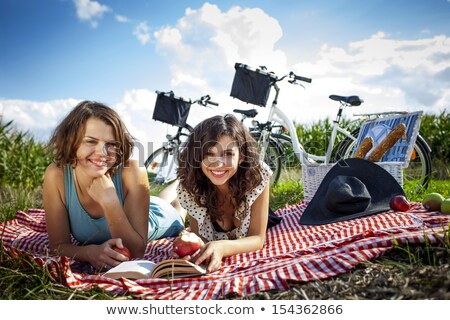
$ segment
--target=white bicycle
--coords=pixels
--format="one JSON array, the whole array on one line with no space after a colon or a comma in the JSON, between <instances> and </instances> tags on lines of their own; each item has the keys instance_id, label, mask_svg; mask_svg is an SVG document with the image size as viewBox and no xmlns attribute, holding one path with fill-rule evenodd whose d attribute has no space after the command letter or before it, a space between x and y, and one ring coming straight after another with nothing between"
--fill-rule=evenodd
<instances>
[{"instance_id":1,"label":"white bicycle","mask_svg":"<svg viewBox=\"0 0 450 320\"><path fill-rule=\"evenodd\" d=\"M349 96L331 95L330 99L340 102L336 118L333 122L325 153L320 155L307 152L305 148L299 141L296 128L290 117L278 107L278 98L280 90L278 82L285 80L292 84L297 84L301 81L311 83L311 78L299 76L292 72L279 78L272 72L268 72L265 67L253 68L243 64L235 63L236 71L230 95L245 102L264 107L267 102L271 88L275 88L275 95L270 108L267 120L263 122L253 120L250 130L252 134L259 143L261 155L271 167L273 172L272 183L276 183L279 178L282 167L282 158L286 156L286 148L291 149L301 165L312 165L333 163L343 158L347 158L352 155L355 148L359 132L361 128L349 129L343 126L343 110L348 107L359 107L364 101L357 96ZM404 181L414 181L418 188L427 187L431 174L431 167L430 148L424 139L418 134L408 168L404 169ZM234 112L240 113L245 118L253 118L258 114L253 110L241 110L235 109ZM375 114L361 115L366 118L381 117L393 114L391 113L379 113ZM323 147L318 146L312 151L318 150L323 151ZM336 147L337 135L342 137ZM280 126L283 130L279 130Z\"/></svg>"}]
</instances>

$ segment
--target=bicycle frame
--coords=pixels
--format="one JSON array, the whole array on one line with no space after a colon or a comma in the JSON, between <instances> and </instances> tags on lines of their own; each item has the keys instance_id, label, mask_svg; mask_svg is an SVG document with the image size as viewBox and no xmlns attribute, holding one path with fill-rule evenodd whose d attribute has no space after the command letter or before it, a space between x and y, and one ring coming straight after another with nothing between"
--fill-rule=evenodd
<instances>
[{"instance_id":1,"label":"bicycle frame","mask_svg":"<svg viewBox=\"0 0 450 320\"><path fill-rule=\"evenodd\" d=\"M349 138L349 139L356 140L357 138L353 136L350 132L340 127L339 125L343 109L345 105L341 103L336 119L333 123L333 127L329 143L325 155L317 155L307 152L303 146L299 141L295 126L290 118L277 106L278 102L279 88L276 82L273 86L275 90L275 96L270 109L268 117L266 122L269 126L266 125L261 132L261 157L263 157L266 151L269 141L269 139L272 123L278 123L284 126L289 132L291 136L293 149L296 156L302 165L306 164L321 163L329 164L336 139L338 132Z\"/></svg>"}]
</instances>

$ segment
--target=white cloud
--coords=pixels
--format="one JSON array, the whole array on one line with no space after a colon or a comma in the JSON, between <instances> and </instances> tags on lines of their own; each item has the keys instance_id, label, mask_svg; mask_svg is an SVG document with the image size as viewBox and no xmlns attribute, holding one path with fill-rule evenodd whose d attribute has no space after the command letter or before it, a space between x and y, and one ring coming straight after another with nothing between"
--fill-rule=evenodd
<instances>
[{"instance_id":1,"label":"white cloud","mask_svg":"<svg viewBox=\"0 0 450 320\"><path fill-rule=\"evenodd\" d=\"M234 71L233 67L235 62L241 62L249 64L258 65L271 61L278 66L284 67L286 63L286 58L283 52L275 48L275 44L282 36L282 31L278 22L260 9L243 9L239 7L233 7L227 12L222 12L217 5L206 3L199 9L187 9L184 17L180 18L175 26L169 26L162 28L154 33L158 50L170 61L174 90L180 89L193 94L203 94L205 90L217 92L229 91ZM204 84L209 82L209 88Z\"/></svg>"},{"instance_id":2,"label":"white cloud","mask_svg":"<svg viewBox=\"0 0 450 320\"><path fill-rule=\"evenodd\" d=\"M148 90L140 89L130 90L125 92L120 102L111 106L119 113L131 134L137 139L137 145L142 147L143 152L140 152L140 147L136 148L133 157L137 159L142 158L152 151L161 146L165 138L166 134L171 134L176 132L176 128L156 121L152 119L154 107L156 99L156 94ZM36 139L44 142L48 140L53 130L59 123L80 101L75 99L57 100L43 102L39 102L24 100L4 100L0 99L0 114L3 124L13 119L13 126L18 130L31 132Z\"/></svg>"},{"instance_id":3,"label":"white cloud","mask_svg":"<svg viewBox=\"0 0 450 320\"><path fill-rule=\"evenodd\" d=\"M325 42L315 56L315 60L288 64L286 54L276 47L283 34L279 22L258 8L248 9L234 7L226 12L222 11L215 5L205 3L200 9L187 9L184 17L180 18L176 25L167 26L154 33L158 50L165 56L170 63L173 89L181 94L199 94L210 93L226 107L220 107L220 111L240 107L253 108L229 97L234 71L234 62L242 62L255 67L263 65L280 75L292 70L300 75L313 78L312 84L305 84L305 90L285 83L280 84L281 88L279 106L297 122L305 123L328 117L334 117L337 111L337 103L328 99L329 94L352 95L359 95L366 101L361 108L349 110L348 117L353 112L371 112L385 110L397 110L439 112L449 108L450 56L450 39L444 35L413 40L391 39L384 32L379 32L366 39L350 43L345 47L330 46ZM258 108L261 114L267 114L267 108Z\"/></svg>"},{"instance_id":4,"label":"white cloud","mask_svg":"<svg viewBox=\"0 0 450 320\"><path fill-rule=\"evenodd\" d=\"M145 45L150 39L149 26L148 28L147 22L142 22L134 29L133 34L139 41L142 45Z\"/></svg>"},{"instance_id":5,"label":"white cloud","mask_svg":"<svg viewBox=\"0 0 450 320\"><path fill-rule=\"evenodd\" d=\"M421 110L432 113L437 113L450 107L450 39L444 35L414 40L406 40L388 39L384 33L378 33L367 39L351 43L345 48L340 48L323 45L317 56L318 60L308 63L299 63L293 66L294 70L312 77L318 85L313 85L304 93L308 97L313 90L314 99L306 98L305 105L313 104L318 102L322 105L334 105L331 101L324 98L331 94L349 95L354 94L361 95L366 101L361 109L368 112L373 112L385 110L403 110L410 111ZM327 108L327 115L331 115L332 110Z\"/></svg>"},{"instance_id":6,"label":"white cloud","mask_svg":"<svg viewBox=\"0 0 450 320\"><path fill-rule=\"evenodd\" d=\"M56 100L45 102L39 102L24 100L0 100L0 113L3 117L3 121L8 121L13 120L13 125L19 130L32 132L36 139L43 141L47 140L49 138L51 131L57 124L79 101L74 99L60 100Z\"/></svg>"},{"instance_id":7,"label":"white cloud","mask_svg":"<svg viewBox=\"0 0 450 320\"><path fill-rule=\"evenodd\" d=\"M145 157L153 150L160 147L166 139L166 135L176 133L177 128L164 123L153 120L153 113L156 100L156 93L145 89L135 89L124 92L121 101L114 105L109 105L113 108L120 114L129 131L137 140L137 145L142 147L143 153L137 147L133 157L137 159ZM0 115L3 124L13 119L13 126L19 130L31 132L35 138L41 141L47 141L53 130L59 123L80 101L75 99L57 100L42 102L24 100L0 99ZM195 105L192 109L189 119L189 123L194 125L201 120L204 115L211 116L216 112L210 109L205 109Z\"/></svg>"},{"instance_id":8,"label":"white cloud","mask_svg":"<svg viewBox=\"0 0 450 320\"><path fill-rule=\"evenodd\" d=\"M99 2L90 0L73 0L75 5L78 18L82 20L82 21L86 21L90 22L91 26L95 28L98 24L98 19L101 19L104 13L112 11L108 6L100 4Z\"/></svg>"},{"instance_id":9,"label":"white cloud","mask_svg":"<svg viewBox=\"0 0 450 320\"><path fill-rule=\"evenodd\" d=\"M129 21L130 20L126 17L121 15L115 15L116 22L117 21L121 23L128 23Z\"/></svg>"}]
</instances>

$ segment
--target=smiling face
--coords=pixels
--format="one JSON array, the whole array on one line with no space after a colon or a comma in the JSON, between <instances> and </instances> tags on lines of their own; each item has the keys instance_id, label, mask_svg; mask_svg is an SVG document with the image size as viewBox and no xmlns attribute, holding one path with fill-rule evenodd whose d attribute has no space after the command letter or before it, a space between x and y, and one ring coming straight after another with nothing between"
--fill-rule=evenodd
<instances>
[{"instance_id":1,"label":"smiling face","mask_svg":"<svg viewBox=\"0 0 450 320\"><path fill-rule=\"evenodd\" d=\"M241 161L241 156L236 142L231 139L233 138L223 135L225 136L220 137L215 145L209 148L203 159L201 166L203 172L209 180L221 190L226 191L228 187L229 180L236 174L239 165Z\"/></svg>"},{"instance_id":2,"label":"smiling face","mask_svg":"<svg viewBox=\"0 0 450 320\"><path fill-rule=\"evenodd\" d=\"M76 153L77 161L77 169L81 169L88 175L94 178L103 175L115 164L118 150L118 144L116 141L114 134L113 127L109 125L97 118L92 117L87 120L85 128L85 133L79 146Z\"/></svg>"}]
</instances>

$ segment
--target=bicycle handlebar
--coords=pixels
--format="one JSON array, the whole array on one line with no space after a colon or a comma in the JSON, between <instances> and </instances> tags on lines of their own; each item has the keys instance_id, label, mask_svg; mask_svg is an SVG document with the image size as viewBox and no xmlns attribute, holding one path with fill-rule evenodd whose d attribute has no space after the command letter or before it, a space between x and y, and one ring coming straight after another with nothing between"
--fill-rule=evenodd
<instances>
[{"instance_id":1,"label":"bicycle handlebar","mask_svg":"<svg viewBox=\"0 0 450 320\"><path fill-rule=\"evenodd\" d=\"M301 81L309 83L313 82L311 78L309 78L297 75L292 71L291 71L287 74L279 78L273 72L269 72L265 66L259 66L259 68L254 68L242 63L236 63L234 68L241 68L249 70L263 75L269 77L273 84L274 83L279 82L283 80L288 76L291 80L288 81L292 84L293 84L297 81Z\"/></svg>"},{"instance_id":2,"label":"bicycle handlebar","mask_svg":"<svg viewBox=\"0 0 450 320\"><path fill-rule=\"evenodd\" d=\"M289 74L289 77L295 79L291 81L293 82L294 81L301 81L311 83L313 79L305 77L296 75L295 73L291 71Z\"/></svg>"},{"instance_id":3,"label":"bicycle handlebar","mask_svg":"<svg viewBox=\"0 0 450 320\"><path fill-rule=\"evenodd\" d=\"M206 96L203 96L197 100L196 100L191 104L197 103L201 105L206 107L209 104L214 106L218 106L219 104L219 103L212 101L211 102L211 97L208 95L204 95Z\"/></svg>"},{"instance_id":4,"label":"bicycle handlebar","mask_svg":"<svg viewBox=\"0 0 450 320\"><path fill-rule=\"evenodd\" d=\"M174 99L189 103L192 105L193 104L197 103L201 105L206 107L208 104L211 105L217 106L220 104L211 100L211 97L208 95L203 96L198 99L193 101L190 99L186 99L182 97L176 96L174 95L173 91L167 92L155 91L158 95L161 94L165 95Z\"/></svg>"}]
</instances>

